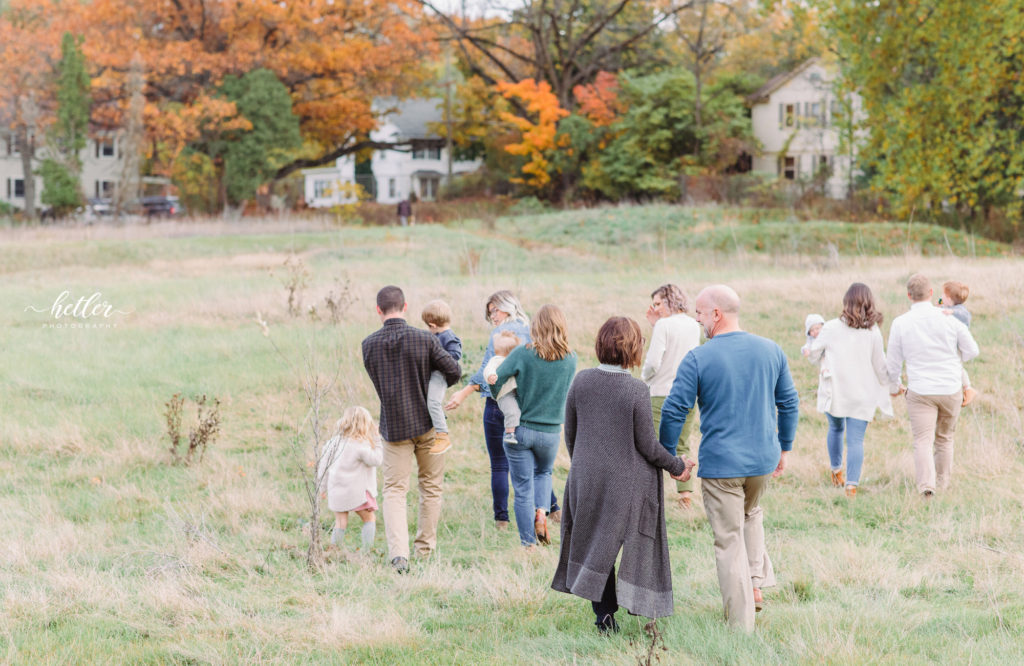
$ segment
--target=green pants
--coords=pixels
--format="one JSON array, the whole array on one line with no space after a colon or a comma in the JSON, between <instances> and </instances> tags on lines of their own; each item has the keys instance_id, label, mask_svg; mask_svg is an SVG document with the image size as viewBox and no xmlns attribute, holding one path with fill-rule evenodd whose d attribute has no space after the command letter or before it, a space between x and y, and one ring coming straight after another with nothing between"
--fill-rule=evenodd
<instances>
[{"instance_id":1,"label":"green pants","mask_svg":"<svg viewBox=\"0 0 1024 666\"><path fill-rule=\"evenodd\" d=\"M680 434L677 446L677 455L684 455L689 458L690 450L688 444L688 438L698 420L699 416L696 407L689 412L686 421ZM666 396L652 396L651 399L655 433L659 433L662 408ZM691 479L685 482L677 482L677 492L693 491L694 487L694 482L692 476Z\"/></svg>"}]
</instances>

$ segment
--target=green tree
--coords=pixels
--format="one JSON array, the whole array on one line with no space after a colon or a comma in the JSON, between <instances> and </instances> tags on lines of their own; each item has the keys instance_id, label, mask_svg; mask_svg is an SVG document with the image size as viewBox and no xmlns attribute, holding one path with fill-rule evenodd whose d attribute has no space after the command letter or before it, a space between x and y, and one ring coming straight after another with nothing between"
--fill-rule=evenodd
<instances>
[{"instance_id":1,"label":"green tree","mask_svg":"<svg viewBox=\"0 0 1024 666\"><path fill-rule=\"evenodd\" d=\"M621 94L626 112L607 128L610 138L598 157L583 168L583 185L613 200L628 198L672 198L680 196L680 177L687 173L721 171L735 163L737 156L751 146L751 130L742 99L729 88L730 82L708 86L703 104L704 114L703 123L699 128L694 117L696 86L692 72L679 69L641 77L620 76Z\"/></svg>"},{"instance_id":2,"label":"green tree","mask_svg":"<svg viewBox=\"0 0 1024 666\"><path fill-rule=\"evenodd\" d=\"M48 156L44 159L38 172L43 178L42 202L52 207L60 215L81 205L82 197L80 180L82 164L80 154L87 142L91 103L90 89L91 83L85 58L81 48L82 40L65 31L61 44L61 57L56 67L56 118L48 133L47 148Z\"/></svg>"},{"instance_id":3,"label":"green tree","mask_svg":"<svg viewBox=\"0 0 1024 666\"><path fill-rule=\"evenodd\" d=\"M257 69L240 77L226 76L217 93L235 105L238 119L244 119L243 129L213 130L206 132L181 155L175 172L185 177L192 165L206 172L213 164L218 188L217 199L221 206L241 206L255 195L260 187L272 181L278 170L294 158L294 152L301 147L299 120L292 111L292 100L287 89L271 70ZM195 159L195 153L200 153L210 159Z\"/></svg>"},{"instance_id":4,"label":"green tree","mask_svg":"<svg viewBox=\"0 0 1024 666\"><path fill-rule=\"evenodd\" d=\"M945 209L954 211L962 224L972 229L1002 213L1011 215L1014 227L1019 228L1024 180L1024 86L1020 74L1024 66L1024 6L1017 0L994 0L982 4L968 0L910 0L898 3L867 3L847 0L828 4L825 19L842 62L848 88L856 90L863 100L862 145L860 159L873 187L888 194L898 212L907 216L913 211L937 216Z\"/></svg>"}]
</instances>

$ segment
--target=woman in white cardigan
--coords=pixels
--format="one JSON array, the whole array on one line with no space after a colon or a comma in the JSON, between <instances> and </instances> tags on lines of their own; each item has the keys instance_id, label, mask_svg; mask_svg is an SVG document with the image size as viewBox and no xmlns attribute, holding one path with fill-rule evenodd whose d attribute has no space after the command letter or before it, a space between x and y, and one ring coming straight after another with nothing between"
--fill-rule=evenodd
<instances>
[{"instance_id":1,"label":"woman in white cardigan","mask_svg":"<svg viewBox=\"0 0 1024 666\"><path fill-rule=\"evenodd\" d=\"M338 433L326 444L318 466L317 476L322 490L326 489L328 508L335 513L335 526L332 532L331 543L341 548L348 521L348 512L355 511L362 520L361 539L363 552L369 551L375 539L375 513L378 507L376 500L377 490L376 468L383 463L383 447L379 445L376 429L371 415L364 407L354 406L347 409L337 424Z\"/></svg>"},{"instance_id":2,"label":"woman in white cardigan","mask_svg":"<svg viewBox=\"0 0 1024 666\"><path fill-rule=\"evenodd\" d=\"M883 342L879 326L883 318L877 309L871 290L863 283L853 283L843 297L843 312L840 317L826 322L805 353L810 361L822 365L823 369L819 376L817 410L826 414L829 424L827 443L833 485L841 487L845 484L846 495L851 498L856 497L864 455L863 445L866 428L879 408L888 415L892 415ZM843 471L843 440L844 430L846 439L847 465L845 479Z\"/></svg>"}]
</instances>

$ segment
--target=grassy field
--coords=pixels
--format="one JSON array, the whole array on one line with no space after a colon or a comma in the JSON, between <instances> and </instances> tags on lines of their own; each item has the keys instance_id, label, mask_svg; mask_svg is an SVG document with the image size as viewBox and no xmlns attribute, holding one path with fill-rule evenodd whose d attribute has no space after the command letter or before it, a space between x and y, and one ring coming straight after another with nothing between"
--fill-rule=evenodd
<instances>
[{"instance_id":1,"label":"grassy field","mask_svg":"<svg viewBox=\"0 0 1024 666\"><path fill-rule=\"evenodd\" d=\"M374 292L386 282L404 286L414 321L426 300L441 297L453 304L470 371L478 366L486 340L483 299L499 287L515 290L531 313L548 301L565 309L581 368L595 365L592 336L610 314L643 315L652 288L671 280L694 294L707 283L727 282L742 296L745 329L774 339L787 351L802 401L800 426L789 468L764 499L768 544L779 578L753 636L732 633L723 624L709 529L701 511L667 508L677 614L658 623L667 651L654 650L661 663L1018 663L1024 650L1024 285L1024 265L999 245L920 225L863 226L765 221L721 210L646 206L412 228L329 228L308 219L237 224L160 224L148 228L0 230L0 302L4 305L0 392L0 659L12 663L368 663L383 664L644 663L650 642L638 618L622 617L623 633L608 640L595 635L588 602L549 590L558 544L531 556L520 551L514 531L496 533L491 523L487 460L480 431L481 403L473 398L450 416L453 436L437 554L399 578L386 566L381 528L375 554L350 560L329 552L326 571L313 575L305 567L308 510L299 471L310 462L291 445L305 409L297 366L313 353L341 376L329 405L332 415L351 403L378 408L359 356L359 341L380 324L373 311ZM896 418L869 426L861 493L853 503L826 483L825 420L814 410L815 368L799 359L804 314L838 315L843 292L853 280L871 285L889 322L907 308L904 281L914 271L970 284L973 328L983 353L968 369L981 395L959 422L953 487L926 505L914 493L908 422L900 400ZM198 465L173 466L165 435L164 403L177 392L221 399L222 434ZM120 314L86 320L87 327L56 327L49 308L65 289L71 302L98 292ZM321 320L287 315L288 257L309 271L302 307L315 306ZM338 324L326 320L325 297L332 291L350 300ZM569 460L563 449L555 468L555 491L563 489ZM269 339L261 333L257 312L268 322Z\"/></svg>"}]
</instances>

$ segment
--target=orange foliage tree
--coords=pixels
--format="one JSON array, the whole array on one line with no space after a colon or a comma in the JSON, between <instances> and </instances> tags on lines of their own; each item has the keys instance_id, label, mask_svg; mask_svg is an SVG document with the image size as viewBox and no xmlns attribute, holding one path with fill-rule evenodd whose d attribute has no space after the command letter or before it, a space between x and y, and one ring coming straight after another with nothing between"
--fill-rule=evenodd
<instances>
[{"instance_id":1,"label":"orange foliage tree","mask_svg":"<svg viewBox=\"0 0 1024 666\"><path fill-rule=\"evenodd\" d=\"M6 130L21 158L23 170L25 212L30 217L34 215L35 203L34 168L33 161L40 139L54 119L55 65L60 58L60 41L63 32L58 24L60 15L52 0L13 0L0 14L0 130Z\"/></svg>"},{"instance_id":2,"label":"orange foliage tree","mask_svg":"<svg viewBox=\"0 0 1024 666\"><path fill-rule=\"evenodd\" d=\"M550 152L556 148L557 122L570 113L559 106L558 100L547 81L538 83L531 79L525 79L516 83L498 82L496 89L507 99L517 99L525 109L529 117L525 118L508 112L501 112L501 118L521 131L521 141L504 146L510 154L530 157L528 162L520 169L526 178L512 178L513 182L521 183L540 190L549 184L551 177L549 172Z\"/></svg>"},{"instance_id":3,"label":"orange foliage tree","mask_svg":"<svg viewBox=\"0 0 1024 666\"><path fill-rule=\"evenodd\" d=\"M218 85L228 74L241 75L259 68L271 70L289 90L306 146L304 153L278 169L278 179L302 168L331 163L339 157L372 146L366 138L378 121L372 102L381 96L406 96L422 81L424 57L435 49L432 32L419 21L422 9L412 0L392 0L387 3L313 0L95 0L88 3L67 2L65 10L85 39L83 50L95 71L94 94L98 106L93 119L102 126L120 126L127 106L126 84L133 55L138 54L145 72L146 124L150 146L159 148L157 169L166 171L179 151L195 137L233 119L235 106L213 95Z\"/></svg>"}]
</instances>

